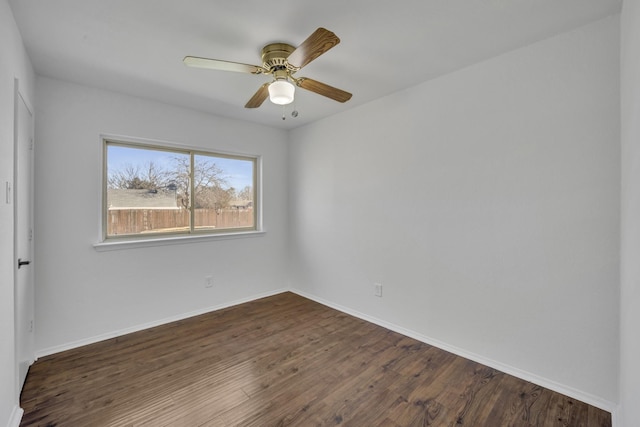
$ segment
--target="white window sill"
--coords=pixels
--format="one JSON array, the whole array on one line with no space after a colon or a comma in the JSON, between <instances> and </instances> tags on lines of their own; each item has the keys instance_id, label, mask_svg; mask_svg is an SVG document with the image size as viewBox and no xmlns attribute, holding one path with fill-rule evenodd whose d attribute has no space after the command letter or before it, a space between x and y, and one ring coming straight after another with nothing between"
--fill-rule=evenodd
<instances>
[{"instance_id":1,"label":"white window sill","mask_svg":"<svg viewBox=\"0 0 640 427\"><path fill-rule=\"evenodd\" d=\"M222 233L216 234L182 235L178 236L166 236L143 239L136 238L134 239L116 239L99 242L93 245L94 249L99 252L128 249L171 245L193 243L208 241L258 237L267 233L264 231L247 231L245 232Z\"/></svg>"}]
</instances>

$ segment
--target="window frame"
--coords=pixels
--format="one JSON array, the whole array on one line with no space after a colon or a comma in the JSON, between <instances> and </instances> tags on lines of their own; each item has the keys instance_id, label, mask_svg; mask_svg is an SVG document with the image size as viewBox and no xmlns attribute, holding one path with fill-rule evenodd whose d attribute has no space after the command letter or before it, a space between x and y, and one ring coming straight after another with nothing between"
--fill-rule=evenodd
<instances>
[{"instance_id":1,"label":"window frame","mask_svg":"<svg viewBox=\"0 0 640 427\"><path fill-rule=\"evenodd\" d=\"M263 234L262 223L262 203L261 156L217 150L210 150L200 147L188 146L176 143L127 137L104 135L101 138L101 181L100 224L99 240L94 246L97 251L116 249L123 245L134 247L181 243L214 239L226 239L240 237L251 237ZM184 231L157 232L146 234L139 234L107 235L108 207L107 203L108 181L108 149L110 145L125 147L147 149L188 155L190 164L189 194L191 195L189 205L189 229ZM195 211L192 207L195 195L194 190L194 158L199 155L235 159L253 162L252 175L253 198L252 202L253 226L221 229L198 229L194 222Z\"/></svg>"}]
</instances>

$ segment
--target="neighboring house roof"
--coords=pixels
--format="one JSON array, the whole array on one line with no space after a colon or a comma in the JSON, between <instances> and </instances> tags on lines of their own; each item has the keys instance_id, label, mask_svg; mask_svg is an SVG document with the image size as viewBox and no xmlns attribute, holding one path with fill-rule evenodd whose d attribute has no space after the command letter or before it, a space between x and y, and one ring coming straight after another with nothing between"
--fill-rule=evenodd
<instances>
[{"instance_id":1,"label":"neighboring house roof","mask_svg":"<svg viewBox=\"0 0 640 427\"><path fill-rule=\"evenodd\" d=\"M110 210L133 209L179 209L175 191L163 189L154 190L142 189L107 189L107 205Z\"/></svg>"},{"instance_id":2,"label":"neighboring house roof","mask_svg":"<svg viewBox=\"0 0 640 427\"><path fill-rule=\"evenodd\" d=\"M237 208L245 208L252 207L254 203L250 200L232 200L229 202L229 206Z\"/></svg>"}]
</instances>

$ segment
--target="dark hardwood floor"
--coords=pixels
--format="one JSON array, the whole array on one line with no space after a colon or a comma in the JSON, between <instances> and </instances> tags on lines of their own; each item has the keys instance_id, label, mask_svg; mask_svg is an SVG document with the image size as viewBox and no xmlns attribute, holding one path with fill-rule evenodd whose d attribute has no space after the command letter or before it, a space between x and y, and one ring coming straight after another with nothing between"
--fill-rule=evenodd
<instances>
[{"instance_id":1,"label":"dark hardwood floor","mask_svg":"<svg viewBox=\"0 0 640 427\"><path fill-rule=\"evenodd\" d=\"M545 426L611 426L610 413L329 308L291 293L285 293L42 358L31 367L20 400L25 412L21 426L73 427L128 426L333 426Z\"/></svg>"}]
</instances>

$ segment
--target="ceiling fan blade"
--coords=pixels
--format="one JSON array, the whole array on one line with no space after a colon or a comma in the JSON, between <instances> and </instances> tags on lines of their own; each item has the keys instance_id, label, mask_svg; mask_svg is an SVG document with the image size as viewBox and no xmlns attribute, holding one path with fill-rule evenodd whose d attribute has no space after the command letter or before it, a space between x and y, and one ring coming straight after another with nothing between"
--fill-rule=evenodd
<instances>
[{"instance_id":1,"label":"ceiling fan blade","mask_svg":"<svg viewBox=\"0 0 640 427\"><path fill-rule=\"evenodd\" d=\"M303 78L296 79L297 86L310 91L324 96L339 102L343 103L351 99L352 95L351 93L342 90L317 81L312 79L301 77Z\"/></svg>"},{"instance_id":2,"label":"ceiling fan blade","mask_svg":"<svg viewBox=\"0 0 640 427\"><path fill-rule=\"evenodd\" d=\"M244 108L255 108L260 107L267 98L269 94L268 89L270 82L262 85L258 90L246 104Z\"/></svg>"},{"instance_id":3,"label":"ceiling fan blade","mask_svg":"<svg viewBox=\"0 0 640 427\"><path fill-rule=\"evenodd\" d=\"M334 33L323 28L319 28L313 33L287 57L287 62L291 65L298 68L302 68L315 59L339 43L340 40Z\"/></svg>"},{"instance_id":4,"label":"ceiling fan blade","mask_svg":"<svg viewBox=\"0 0 640 427\"><path fill-rule=\"evenodd\" d=\"M203 68L217 70L237 72L256 74L260 74L267 70L265 70L259 66L227 61L212 59L190 56L186 56L183 60L184 64L190 67Z\"/></svg>"}]
</instances>

